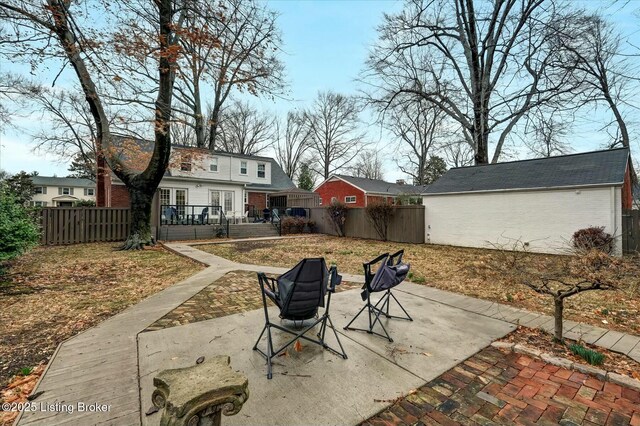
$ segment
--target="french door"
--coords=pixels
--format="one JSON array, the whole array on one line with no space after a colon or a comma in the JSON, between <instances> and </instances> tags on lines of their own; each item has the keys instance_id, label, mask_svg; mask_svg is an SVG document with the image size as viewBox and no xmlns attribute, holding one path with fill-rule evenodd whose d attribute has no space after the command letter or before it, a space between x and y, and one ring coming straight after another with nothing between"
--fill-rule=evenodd
<instances>
[{"instance_id":1,"label":"french door","mask_svg":"<svg viewBox=\"0 0 640 426\"><path fill-rule=\"evenodd\" d=\"M227 214L233 212L234 196L234 191L225 191L211 190L210 195L211 205L214 212L217 211L217 207L221 207L223 211Z\"/></svg>"}]
</instances>

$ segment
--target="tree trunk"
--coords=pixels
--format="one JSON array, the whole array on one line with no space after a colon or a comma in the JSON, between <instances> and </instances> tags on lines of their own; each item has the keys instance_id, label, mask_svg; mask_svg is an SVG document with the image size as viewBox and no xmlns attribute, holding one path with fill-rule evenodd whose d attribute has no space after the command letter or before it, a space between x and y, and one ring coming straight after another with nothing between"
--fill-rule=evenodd
<instances>
[{"instance_id":1,"label":"tree trunk","mask_svg":"<svg viewBox=\"0 0 640 426\"><path fill-rule=\"evenodd\" d=\"M139 250L144 248L144 246L155 244L155 239L151 232L151 224L152 204L153 196L148 194L154 194L149 185L140 185L140 187L131 185L128 189L130 197L131 207L131 215L129 236L121 248L121 250Z\"/></svg>"},{"instance_id":2,"label":"tree trunk","mask_svg":"<svg viewBox=\"0 0 640 426\"><path fill-rule=\"evenodd\" d=\"M220 106L214 106L211 112L211 116L209 117L210 121L209 123L210 127L209 138L209 144L208 148L214 151L216 142L218 130L220 111Z\"/></svg>"},{"instance_id":3,"label":"tree trunk","mask_svg":"<svg viewBox=\"0 0 640 426\"><path fill-rule=\"evenodd\" d=\"M564 299L557 297L559 298L554 298L554 317L555 321L554 332L554 340L559 342L563 342L563 307L564 309L563 303Z\"/></svg>"}]
</instances>

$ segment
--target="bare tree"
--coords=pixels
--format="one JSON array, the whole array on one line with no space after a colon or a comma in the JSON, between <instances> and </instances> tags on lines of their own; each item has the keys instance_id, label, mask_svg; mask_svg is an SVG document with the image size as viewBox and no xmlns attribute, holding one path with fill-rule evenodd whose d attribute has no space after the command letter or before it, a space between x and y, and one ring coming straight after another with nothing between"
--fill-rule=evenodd
<instances>
[{"instance_id":1,"label":"bare tree","mask_svg":"<svg viewBox=\"0 0 640 426\"><path fill-rule=\"evenodd\" d=\"M356 159L354 165L351 169L353 176L365 178L369 179L384 180L383 171L383 166L382 161L377 150L362 150Z\"/></svg>"},{"instance_id":2,"label":"bare tree","mask_svg":"<svg viewBox=\"0 0 640 426\"><path fill-rule=\"evenodd\" d=\"M492 267L510 277L514 283L522 284L539 294L550 296L553 300L554 306L554 338L558 341L563 341L563 316L565 299L587 291L604 290L615 290L624 277L633 272L625 262L598 249L582 250L574 249L569 256L561 256L557 258L543 257L531 258L520 241L516 241L509 245L495 245L500 251Z\"/></svg>"},{"instance_id":3,"label":"bare tree","mask_svg":"<svg viewBox=\"0 0 640 426\"><path fill-rule=\"evenodd\" d=\"M279 57L281 37L276 21L278 15L261 2L253 0L182 0L187 2L196 13L183 14L182 27L187 28L178 39L179 47L183 54L179 56L176 71L176 83L174 89L177 133L181 136L189 135L194 138L188 144L199 147L220 148L215 146L222 110L234 92L249 93L256 96L263 95L278 96L283 94L285 88L284 67ZM154 107L153 97L157 83L157 55L133 55L118 56L119 72L126 72L128 76L122 81L118 72L111 77L119 81L122 90L114 92L111 98L112 103L124 107L134 103L150 109ZM140 45L149 45L157 36L153 29L144 22L131 22L131 34L115 36L115 48L119 51L133 51ZM206 104L210 106L207 114Z\"/></svg>"},{"instance_id":4,"label":"bare tree","mask_svg":"<svg viewBox=\"0 0 640 426\"><path fill-rule=\"evenodd\" d=\"M638 65L630 62L629 57L622 52L622 39L611 24L598 15L587 15L582 18L581 31L559 40L567 54L561 64L575 74L574 78L582 83L585 89L583 93L583 104L604 104L612 114L613 118L606 126L615 128L610 147L622 146L630 149L630 137L624 111L625 106L629 105L632 97L637 96L638 82L637 74L639 70ZM633 181L637 182L636 172L632 170Z\"/></svg>"},{"instance_id":5,"label":"bare tree","mask_svg":"<svg viewBox=\"0 0 640 426\"><path fill-rule=\"evenodd\" d=\"M363 144L363 133L358 130L359 118L359 111L355 99L335 92L328 91L319 93L312 107L304 114L310 130L310 149L317 160L317 173L325 179L335 172L349 165L357 155Z\"/></svg>"},{"instance_id":6,"label":"bare tree","mask_svg":"<svg viewBox=\"0 0 640 426\"><path fill-rule=\"evenodd\" d=\"M267 113L261 112L251 106L248 102L234 101L232 105L223 110L219 124L220 131L218 147L227 152L249 155L256 155L264 151L272 146L274 142L276 133L275 118Z\"/></svg>"},{"instance_id":7,"label":"bare tree","mask_svg":"<svg viewBox=\"0 0 640 426\"><path fill-rule=\"evenodd\" d=\"M261 2L242 0L226 0L220 19L214 20L212 30L219 41L219 54L209 60L207 64L214 95L209 116L209 148L214 150L221 112L225 102L234 89L257 95L261 93L272 95L281 95L285 89L284 67L277 55L281 46L281 36L276 24L277 14L269 10Z\"/></svg>"},{"instance_id":8,"label":"bare tree","mask_svg":"<svg viewBox=\"0 0 640 426\"><path fill-rule=\"evenodd\" d=\"M569 127L568 122L559 117L555 114L537 114L530 119L527 127L524 133L524 143L536 157L550 157L556 155L561 155L569 153L571 149L570 145L563 139L567 134Z\"/></svg>"},{"instance_id":9,"label":"bare tree","mask_svg":"<svg viewBox=\"0 0 640 426\"><path fill-rule=\"evenodd\" d=\"M43 119L48 118L48 126L36 133L33 137L37 148L51 153L63 159L69 160L73 159L77 166L83 163L87 166L95 167L97 130L88 105L81 91L67 91L50 89L40 86L35 90L28 86L23 88L24 96L30 100L41 113ZM94 179L96 174L95 169L93 173Z\"/></svg>"},{"instance_id":10,"label":"bare tree","mask_svg":"<svg viewBox=\"0 0 640 426\"><path fill-rule=\"evenodd\" d=\"M284 135L278 135L276 150L276 159L289 178L294 179L302 162L303 156L309 145L309 141L310 131L304 118L304 114L294 111L288 111L284 126Z\"/></svg>"},{"instance_id":11,"label":"bare tree","mask_svg":"<svg viewBox=\"0 0 640 426\"><path fill-rule=\"evenodd\" d=\"M400 97L415 96L435 105L449 118L459 125L465 140L473 150L476 164L497 162L510 133L517 124L533 107L559 101L563 97L570 97L574 89L566 77L567 70L557 66L558 44L552 42L558 34L570 34L569 27L575 23L556 2L539 0L500 0L476 4L470 0L410 0L402 12L395 15L386 15L383 23L379 28L379 41L372 51L363 78L373 89L372 96L381 104L392 104ZM492 134L497 136L492 157L488 149Z\"/></svg>"},{"instance_id":12,"label":"bare tree","mask_svg":"<svg viewBox=\"0 0 640 426\"><path fill-rule=\"evenodd\" d=\"M95 125L98 175L103 176L105 159L119 179L127 186L131 200L131 220L130 235L122 248L129 249L138 249L153 242L150 225L152 197L168 165L171 145L170 130L172 95L178 53L177 45L184 13L193 12L186 3L181 5L181 15L174 14L178 8L171 0L156 0L152 2L132 1L108 5L115 9L122 7L116 15L123 22L145 22L156 29L157 36L153 46L147 45L123 53L144 55L151 51L158 55L158 84L156 88L154 127L155 143L153 153L147 166L142 171L130 169L118 156L112 154L114 146L107 109L99 88L100 74L95 65L108 66L108 61L99 54L100 41L91 30L90 25L97 17L83 15L88 10L95 10L99 3L85 9L85 5L77 5L69 0L22 1L0 1L0 17L12 29L3 36L0 44L11 47L0 54L11 53L12 49L20 53L20 57L36 62L53 57L70 64L81 86ZM116 30L129 35L128 27L116 26Z\"/></svg>"},{"instance_id":13,"label":"bare tree","mask_svg":"<svg viewBox=\"0 0 640 426\"><path fill-rule=\"evenodd\" d=\"M432 152L438 151L449 136L445 133L444 126L445 114L435 105L423 100L419 99L396 104L390 107L384 118L385 125L399 141L398 152L402 154L402 159L398 158L396 162L401 171L409 175L416 185L423 185L429 157Z\"/></svg>"}]
</instances>

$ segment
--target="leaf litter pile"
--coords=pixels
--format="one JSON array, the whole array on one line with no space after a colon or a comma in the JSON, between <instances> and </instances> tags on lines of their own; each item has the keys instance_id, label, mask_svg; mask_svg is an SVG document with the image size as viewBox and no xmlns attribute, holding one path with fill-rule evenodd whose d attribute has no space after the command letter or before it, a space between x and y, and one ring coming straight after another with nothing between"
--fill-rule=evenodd
<instances>
[{"instance_id":1,"label":"leaf litter pile","mask_svg":"<svg viewBox=\"0 0 640 426\"><path fill-rule=\"evenodd\" d=\"M358 274L363 274L362 263L372 259L382 253L405 249L404 259L411 264L412 270L409 280L418 283L487 300L494 301L549 315L553 315L553 301L549 296L539 295L525 286L502 275L495 266L500 260L497 250L418 244L387 242L371 240L314 235L310 237L291 239L285 245L280 241L243 242L197 246L203 250L241 263L290 267L305 257L325 257L328 264L335 262L340 272ZM624 332L640 335L640 257L625 257L628 271L616 290L586 292L565 300L565 318L576 321ZM533 269L538 264L563 266L560 256L530 253L525 255L525 260Z\"/></svg>"},{"instance_id":2,"label":"leaf litter pile","mask_svg":"<svg viewBox=\"0 0 640 426\"><path fill-rule=\"evenodd\" d=\"M202 266L187 259L173 254L160 247L150 248L140 251L113 251L114 243L101 243L37 248L9 264L5 274L0 276L0 390L3 400L14 397L16 392L23 392L28 381L11 389L7 388L24 379L22 375L14 376L22 369L35 368L27 377L37 376L59 343L136 303L142 299L172 285L200 270Z\"/></svg>"}]
</instances>

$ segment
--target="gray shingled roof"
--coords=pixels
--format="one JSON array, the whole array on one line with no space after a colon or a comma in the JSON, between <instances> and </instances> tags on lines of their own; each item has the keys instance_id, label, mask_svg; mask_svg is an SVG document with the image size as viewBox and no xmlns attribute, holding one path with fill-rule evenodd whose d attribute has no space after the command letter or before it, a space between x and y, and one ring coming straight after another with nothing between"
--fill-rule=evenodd
<instances>
[{"instance_id":1,"label":"gray shingled roof","mask_svg":"<svg viewBox=\"0 0 640 426\"><path fill-rule=\"evenodd\" d=\"M35 176L31 178L34 185L37 186L45 186L68 187L86 187L90 188L96 186L95 182L88 179L75 178L59 177Z\"/></svg>"},{"instance_id":2,"label":"gray shingled roof","mask_svg":"<svg viewBox=\"0 0 640 426\"><path fill-rule=\"evenodd\" d=\"M546 158L467 167L451 169L424 191L425 195L466 192L512 190L522 189L566 187L609 184L622 185L629 157L629 151L625 148L591 152Z\"/></svg>"},{"instance_id":3,"label":"gray shingled roof","mask_svg":"<svg viewBox=\"0 0 640 426\"><path fill-rule=\"evenodd\" d=\"M402 185L381 180L370 179L336 174L335 176L340 178L354 185L368 193L379 193L395 195L402 194L419 194L425 191L426 186L417 186L404 184Z\"/></svg>"},{"instance_id":4,"label":"gray shingled roof","mask_svg":"<svg viewBox=\"0 0 640 426\"><path fill-rule=\"evenodd\" d=\"M253 183L247 184L247 188L267 190L269 191L273 190L278 191L288 189L295 186L292 180L286 175L281 167L273 158L255 155L248 155L238 154L217 150L208 150L211 154L227 156L237 158L243 158L268 161L271 163L271 184L263 184ZM153 149L154 143L153 141L134 138L139 144L143 150L149 151ZM172 149L198 149L194 147L176 144L172 144ZM114 143L116 145L126 138L130 137L122 135L114 135ZM165 176L172 176L170 169L165 170Z\"/></svg>"}]
</instances>

